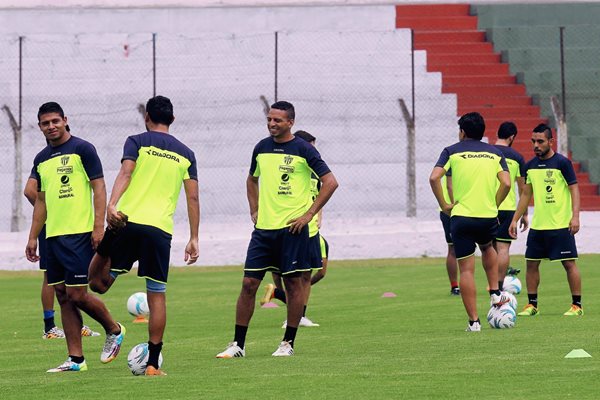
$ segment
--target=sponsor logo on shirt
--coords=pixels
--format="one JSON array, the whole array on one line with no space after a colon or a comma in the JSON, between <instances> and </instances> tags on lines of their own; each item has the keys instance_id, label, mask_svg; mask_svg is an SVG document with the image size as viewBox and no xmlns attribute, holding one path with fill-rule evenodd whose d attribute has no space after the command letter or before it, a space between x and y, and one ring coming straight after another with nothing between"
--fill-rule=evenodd
<instances>
[{"instance_id":1,"label":"sponsor logo on shirt","mask_svg":"<svg viewBox=\"0 0 600 400\"><path fill-rule=\"evenodd\" d=\"M172 160L177 162L178 163L180 162L179 158L171 154L164 152L160 152L153 150L148 150L146 151L148 155L160 157Z\"/></svg>"}]
</instances>

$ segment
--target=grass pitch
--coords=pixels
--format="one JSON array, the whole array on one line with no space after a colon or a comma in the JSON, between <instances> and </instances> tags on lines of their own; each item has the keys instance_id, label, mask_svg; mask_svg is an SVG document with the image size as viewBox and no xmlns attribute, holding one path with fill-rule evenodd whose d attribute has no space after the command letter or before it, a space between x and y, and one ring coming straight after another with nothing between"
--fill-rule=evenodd
<instances>
[{"instance_id":1,"label":"grass pitch","mask_svg":"<svg viewBox=\"0 0 600 400\"><path fill-rule=\"evenodd\" d=\"M84 338L84 349L89 371L81 373L46 374L46 370L63 362L66 357L66 348L63 340L42 340L42 316L39 294L42 276L35 272L0 272L0 284L2 349L0 353L0 391L2 399L97 399L101 398L208 399L270 399L293 398L328 399L377 399L390 398L417 399L512 398L517 399L598 398L600 366L599 318L600 255L581 256L579 263L583 278L584 317L565 317L561 314L569 308L570 296L564 271L559 263L543 262L541 269L542 282L539 292L540 315L532 318L518 317L516 328L509 330L492 330L485 321L489 299L485 291L484 274L478 259L477 272L480 316L483 328L481 333L464 333L467 318L460 298L450 296L443 259L404 259L331 262L327 277L314 287L307 315L321 327L299 329L295 356L288 358L271 357L282 337L285 308L261 309L258 304L248 334L245 359L218 360L213 357L232 339L236 300L241 282L241 268L172 268L168 290L168 324L163 347L165 377L139 377L131 375L126 365L127 352L136 344L147 340L146 325L132 324L126 309L126 300L131 293L144 290L144 282L131 275L120 277L108 294L102 297L117 320L126 324L128 331L121 353L112 363L103 366L98 359L105 337ZM563 359L573 349L585 349L593 358ZM513 257L513 265L523 269L520 278L525 285L523 258ZM100 331L97 323L84 315L85 323ZM523 292L518 298L520 309L528 300ZM383 292L396 292L396 298L381 298Z\"/></svg>"}]
</instances>

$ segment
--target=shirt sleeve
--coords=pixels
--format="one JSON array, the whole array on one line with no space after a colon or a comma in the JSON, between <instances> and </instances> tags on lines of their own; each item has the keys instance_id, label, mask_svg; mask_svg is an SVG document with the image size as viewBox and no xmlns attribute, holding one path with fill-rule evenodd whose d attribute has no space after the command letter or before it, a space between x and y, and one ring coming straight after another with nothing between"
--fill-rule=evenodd
<instances>
[{"instance_id":1,"label":"shirt sleeve","mask_svg":"<svg viewBox=\"0 0 600 400\"><path fill-rule=\"evenodd\" d=\"M562 162L560 167L561 173L562 173L565 180L569 186L575 184L577 184L577 180L575 172L573 166L572 162L568 159L564 158Z\"/></svg>"},{"instance_id":2,"label":"shirt sleeve","mask_svg":"<svg viewBox=\"0 0 600 400\"><path fill-rule=\"evenodd\" d=\"M500 166L503 171L509 171L508 166L506 162L506 160L504 156L502 155L500 160L499 162Z\"/></svg>"},{"instance_id":3,"label":"shirt sleeve","mask_svg":"<svg viewBox=\"0 0 600 400\"><path fill-rule=\"evenodd\" d=\"M189 178L189 179L198 180L197 167L197 165L195 155L192 151L191 153L190 158L191 165L188 167L187 174Z\"/></svg>"},{"instance_id":4,"label":"shirt sleeve","mask_svg":"<svg viewBox=\"0 0 600 400\"><path fill-rule=\"evenodd\" d=\"M450 157L449 152L447 148L445 148L441 153L439 158L435 165L436 167L440 167L447 171L450 171L449 160L450 162Z\"/></svg>"},{"instance_id":5,"label":"shirt sleeve","mask_svg":"<svg viewBox=\"0 0 600 400\"><path fill-rule=\"evenodd\" d=\"M30 174L29 178L35 179L37 182L37 190L38 192L42 191L42 183L41 178L38 171L38 167L39 163L38 164L37 156L34 160L33 166Z\"/></svg>"},{"instance_id":6,"label":"shirt sleeve","mask_svg":"<svg viewBox=\"0 0 600 400\"><path fill-rule=\"evenodd\" d=\"M525 177L526 175L526 166L524 158L521 156L517 159L519 166L518 175L516 176Z\"/></svg>"},{"instance_id":7,"label":"shirt sleeve","mask_svg":"<svg viewBox=\"0 0 600 400\"><path fill-rule=\"evenodd\" d=\"M129 160L136 161L139 155L139 149L142 147L138 140L132 136L131 136L126 139L124 146L123 155L121 160L121 164L124 160Z\"/></svg>"},{"instance_id":8,"label":"shirt sleeve","mask_svg":"<svg viewBox=\"0 0 600 400\"><path fill-rule=\"evenodd\" d=\"M325 162L321 157L319 152L311 145L307 145L307 154L306 158L308 166L312 169L317 176L321 177L331 172L331 171Z\"/></svg>"},{"instance_id":9,"label":"shirt sleeve","mask_svg":"<svg viewBox=\"0 0 600 400\"><path fill-rule=\"evenodd\" d=\"M83 166L90 181L96 179L103 178L103 173L102 164L95 148L91 143L85 142L81 147L79 151Z\"/></svg>"}]
</instances>

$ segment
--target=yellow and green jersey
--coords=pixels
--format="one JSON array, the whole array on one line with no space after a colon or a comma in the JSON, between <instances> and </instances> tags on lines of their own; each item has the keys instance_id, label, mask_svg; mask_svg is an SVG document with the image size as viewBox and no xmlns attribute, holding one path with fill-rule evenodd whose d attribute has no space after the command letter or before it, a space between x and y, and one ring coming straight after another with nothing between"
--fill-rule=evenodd
<instances>
[{"instance_id":1,"label":"yellow and green jersey","mask_svg":"<svg viewBox=\"0 0 600 400\"><path fill-rule=\"evenodd\" d=\"M526 183L532 185L534 200L534 214L531 223L531 228L538 230L550 230L568 228L572 215L572 201L569 186L577 183L576 175L571 161L561 154L555 153L551 158L544 160L535 157L526 164Z\"/></svg>"},{"instance_id":2,"label":"yellow and green jersey","mask_svg":"<svg viewBox=\"0 0 600 400\"><path fill-rule=\"evenodd\" d=\"M129 221L158 228L169 234L173 234L173 218L183 181L189 179L197 180L197 173L196 160L193 151L170 134L158 132L146 132L141 134L128 137L124 146L123 160L132 160L136 162L129 186L118 203L118 209L129 216Z\"/></svg>"},{"instance_id":3,"label":"yellow and green jersey","mask_svg":"<svg viewBox=\"0 0 600 400\"><path fill-rule=\"evenodd\" d=\"M525 173L524 169L525 165L525 161L521 154L509 146L499 145L494 146L501 151L505 158L509 170L512 187L505 199L498 208L498 210L515 211L517 207L517 197L518 185L514 184L518 177L524 177Z\"/></svg>"},{"instance_id":4,"label":"yellow and green jersey","mask_svg":"<svg viewBox=\"0 0 600 400\"><path fill-rule=\"evenodd\" d=\"M447 171L452 171L452 186L455 205L452 210L451 216L461 216L481 218L492 218L497 216L496 196L497 188L497 174L501 171L508 171L505 159L501 152L492 145L476 140L466 139L444 149L435 165Z\"/></svg>"},{"instance_id":5,"label":"yellow and green jersey","mask_svg":"<svg viewBox=\"0 0 600 400\"><path fill-rule=\"evenodd\" d=\"M94 224L94 211L92 193L91 180L102 178L103 174L101 162L93 145L86 141L72 135L65 143L55 147L49 145L40 152L35 158L31 176L38 181L38 191L45 192L45 199L47 211L46 226L46 237L50 237L91 232Z\"/></svg>"},{"instance_id":6,"label":"yellow and green jersey","mask_svg":"<svg viewBox=\"0 0 600 400\"><path fill-rule=\"evenodd\" d=\"M297 138L285 143L278 143L269 137L260 141L255 147L251 160L250 175L259 178L259 196L257 229L273 230L283 228L289 225L288 221L301 216L309 209L313 202L313 195L311 179L312 174L321 177L330 172L328 167L314 147L301 138Z\"/></svg>"}]
</instances>

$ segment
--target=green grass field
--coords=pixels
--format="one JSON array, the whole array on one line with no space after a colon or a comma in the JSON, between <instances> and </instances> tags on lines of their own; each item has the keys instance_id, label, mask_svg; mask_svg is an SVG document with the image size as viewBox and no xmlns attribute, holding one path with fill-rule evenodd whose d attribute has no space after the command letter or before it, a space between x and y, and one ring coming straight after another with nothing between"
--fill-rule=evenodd
<instances>
[{"instance_id":1,"label":"green grass field","mask_svg":"<svg viewBox=\"0 0 600 400\"><path fill-rule=\"evenodd\" d=\"M539 294L541 315L533 318L519 318L513 330L492 330L485 321L489 298L486 294L483 270L478 266L479 305L483 328L481 333L464 333L467 319L460 298L450 296L443 259L405 259L332 262L327 278L314 287L308 316L322 325L317 328L301 328L297 338L296 355L287 359L270 357L282 338L285 308L265 309L257 308L249 330L244 359L218 360L213 357L232 339L235 303L241 282L241 268L178 268L171 271L168 298L169 319L163 348L165 377L138 377L131 375L126 365L126 357L130 347L147 340L146 325L133 325L125 304L129 294L144 290L144 282L133 276L122 276L104 299L115 317L126 324L128 331L121 354L114 362L104 365L98 360L104 337L83 338L89 371L81 373L48 374L44 371L61 363L66 357L65 343L59 340L45 341L41 339L42 322L39 296L40 272L1 272L0 283L2 349L0 353L0 398L5 399L97 399L101 398L206 399L270 399L291 398L336 399L388 398L417 399L511 398L515 399L598 398L600 364L599 317L600 255L582 257L579 262L583 278L583 302L586 315L582 318L561 316L569 307L570 297L564 272L560 264L546 262L541 267L542 282ZM570 350L584 348L593 358L563 359ZM380 298L385 291L396 292L397 298ZM513 265L523 268L523 259L513 256ZM84 321L99 331L99 325L88 317ZM527 302L523 292L518 298L520 307ZM519 277L524 283L524 270Z\"/></svg>"}]
</instances>

